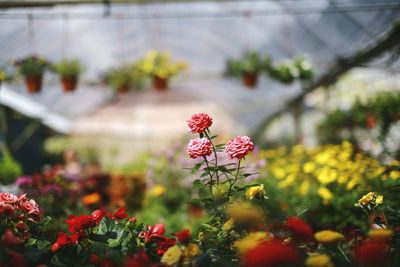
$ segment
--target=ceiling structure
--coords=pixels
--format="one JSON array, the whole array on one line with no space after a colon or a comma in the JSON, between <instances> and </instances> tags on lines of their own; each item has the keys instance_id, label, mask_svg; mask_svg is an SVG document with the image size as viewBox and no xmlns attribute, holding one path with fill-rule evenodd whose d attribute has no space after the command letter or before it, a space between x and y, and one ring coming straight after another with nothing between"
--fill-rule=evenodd
<instances>
[{"instance_id":1,"label":"ceiling structure","mask_svg":"<svg viewBox=\"0 0 400 267\"><path fill-rule=\"evenodd\" d=\"M246 50L255 50L271 56L275 62L303 54L314 63L317 75L326 72L332 63L353 53L388 29L400 16L400 0L373 1L369 0L308 0L254 1L169 1L165 4L158 1L143 1L139 4L117 3L111 0L111 5L81 3L72 5L61 4L44 7L6 8L0 10L0 61L4 62L35 53L54 61L64 58L79 58L87 67L82 79L89 81L96 79L108 68L121 63L138 59L151 49L168 50L175 58L188 60L191 69L175 81L167 99L178 99L182 105L188 101L192 103L212 104L231 116L239 130L245 132L258 126L263 119L283 105L287 100L301 92L301 84L295 83L290 86L279 84L263 76L258 88L253 91L246 90L237 82L221 76L227 58L238 57ZM47 75L44 90L40 95L32 96L26 94L22 84L7 85L14 91L37 102L72 122L89 120L93 116L100 116L113 105L118 109L121 100L110 102L113 98L104 87L87 88L85 84L73 95L63 95L54 75ZM159 96L145 97L140 92L139 96L150 108L160 104ZM390 52L370 63L370 66L385 68ZM128 115L125 123L133 122ZM179 105L172 103L179 112ZM165 100L161 105L168 105ZM399 68L396 64L391 68Z\"/></svg>"}]
</instances>

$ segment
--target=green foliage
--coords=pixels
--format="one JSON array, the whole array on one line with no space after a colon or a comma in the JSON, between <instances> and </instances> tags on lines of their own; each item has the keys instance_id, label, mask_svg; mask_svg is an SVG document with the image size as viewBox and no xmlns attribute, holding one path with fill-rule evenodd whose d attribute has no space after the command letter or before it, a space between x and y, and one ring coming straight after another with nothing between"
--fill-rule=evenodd
<instances>
[{"instance_id":1,"label":"green foliage","mask_svg":"<svg viewBox=\"0 0 400 267\"><path fill-rule=\"evenodd\" d=\"M20 73L25 76L32 75L40 75L42 74L51 67L51 64L45 59L41 57L33 56L28 56L28 57L15 61L15 64L19 70Z\"/></svg>"},{"instance_id":2,"label":"green foliage","mask_svg":"<svg viewBox=\"0 0 400 267\"><path fill-rule=\"evenodd\" d=\"M12 158L12 157L5 148L1 148L2 156L0 159L0 183L5 184L5 185L13 183L22 173L22 169L21 165Z\"/></svg>"},{"instance_id":3,"label":"green foliage","mask_svg":"<svg viewBox=\"0 0 400 267\"><path fill-rule=\"evenodd\" d=\"M105 75L105 80L108 85L114 90L120 90L125 87L132 89L141 89L144 84L144 78L143 74L139 68L134 64L128 64L126 65L122 65L118 67L109 70Z\"/></svg>"},{"instance_id":4,"label":"green foliage","mask_svg":"<svg viewBox=\"0 0 400 267\"><path fill-rule=\"evenodd\" d=\"M76 77L80 75L83 72L84 68L81 63L77 60L62 60L53 66L54 71L63 77Z\"/></svg>"},{"instance_id":5,"label":"green foliage","mask_svg":"<svg viewBox=\"0 0 400 267\"><path fill-rule=\"evenodd\" d=\"M244 74L256 74L260 72L264 69L270 67L270 61L269 57L264 57L266 58L261 57L259 53L255 52L248 52L240 59L231 59L227 61L226 66L226 74L232 76L240 77Z\"/></svg>"},{"instance_id":6,"label":"green foliage","mask_svg":"<svg viewBox=\"0 0 400 267\"><path fill-rule=\"evenodd\" d=\"M256 74L262 72L266 73L269 77L282 83L289 84L298 79L302 81L308 81L312 79L313 75L313 67L309 61L302 57L297 57L292 60L287 60L277 65L272 64L271 59L266 56L262 57L258 52L246 52L241 60L231 59L227 60L225 73L230 76L240 77L244 75L253 73Z\"/></svg>"},{"instance_id":7,"label":"green foliage","mask_svg":"<svg viewBox=\"0 0 400 267\"><path fill-rule=\"evenodd\" d=\"M394 152L387 151L386 142L390 128L400 119L400 93L382 92L373 96L364 103L357 99L349 110L335 110L329 113L317 126L317 133L318 139L321 144L335 143L339 143L344 140L348 140L357 145L363 141L356 135L357 131L362 130L368 134L372 129L377 130L378 134L377 139L371 131L369 138L374 139L381 146L383 151L379 157L390 156L395 158L400 148L390 148L391 151L398 150Z\"/></svg>"}]
</instances>

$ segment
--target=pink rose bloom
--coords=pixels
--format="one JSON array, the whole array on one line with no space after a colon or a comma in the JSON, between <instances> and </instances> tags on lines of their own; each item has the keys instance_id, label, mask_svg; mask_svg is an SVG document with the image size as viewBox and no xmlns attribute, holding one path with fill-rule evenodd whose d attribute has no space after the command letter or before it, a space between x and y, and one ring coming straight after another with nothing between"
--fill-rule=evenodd
<instances>
[{"instance_id":1,"label":"pink rose bloom","mask_svg":"<svg viewBox=\"0 0 400 267\"><path fill-rule=\"evenodd\" d=\"M22 201L20 203L20 207L29 214L40 214L40 212L39 207L35 201L36 200L31 199L30 200Z\"/></svg>"},{"instance_id":2,"label":"pink rose bloom","mask_svg":"<svg viewBox=\"0 0 400 267\"><path fill-rule=\"evenodd\" d=\"M0 194L0 201L3 201L5 203L12 204L18 201L18 197L10 193L3 192L1 193Z\"/></svg>"},{"instance_id":3,"label":"pink rose bloom","mask_svg":"<svg viewBox=\"0 0 400 267\"><path fill-rule=\"evenodd\" d=\"M0 215L6 215L10 216L14 215L14 212L15 210L13 206L2 201L0 201Z\"/></svg>"},{"instance_id":4,"label":"pink rose bloom","mask_svg":"<svg viewBox=\"0 0 400 267\"><path fill-rule=\"evenodd\" d=\"M208 128L212 125L212 119L208 114L202 113L197 113L199 114L195 114L187 121L188 125L188 131L192 133L202 133Z\"/></svg>"},{"instance_id":5,"label":"pink rose bloom","mask_svg":"<svg viewBox=\"0 0 400 267\"><path fill-rule=\"evenodd\" d=\"M212 145L211 141L206 138L197 138L190 140L190 141L187 147L187 153L191 158L195 159L201 157L210 155L212 152Z\"/></svg>"},{"instance_id":6,"label":"pink rose bloom","mask_svg":"<svg viewBox=\"0 0 400 267\"><path fill-rule=\"evenodd\" d=\"M249 152L253 151L254 147L253 143L250 138L251 137L245 136L237 136L229 141L226 146L225 149L231 158L231 159L236 158L240 160L241 159L246 156Z\"/></svg>"}]
</instances>

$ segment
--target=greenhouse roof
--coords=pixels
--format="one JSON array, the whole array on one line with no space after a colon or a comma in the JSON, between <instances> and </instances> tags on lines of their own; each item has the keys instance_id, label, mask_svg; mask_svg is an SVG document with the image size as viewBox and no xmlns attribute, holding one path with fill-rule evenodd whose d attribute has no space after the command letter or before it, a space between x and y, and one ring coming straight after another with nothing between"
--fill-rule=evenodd
<instances>
[{"instance_id":1,"label":"greenhouse roof","mask_svg":"<svg viewBox=\"0 0 400 267\"><path fill-rule=\"evenodd\" d=\"M42 55L54 62L66 57L80 59L87 66L83 77L86 81L96 79L109 67L141 57L150 49L169 50L174 57L187 60L191 66L187 74L183 74L172 89L171 94L191 93L216 104L227 111L246 128L254 128L263 117L271 113L289 98L300 91L302 85L295 83L290 87L263 78L257 90L245 91L239 84L220 76L224 69L226 59L240 56L245 50L255 50L271 56L276 62L299 55L305 55L315 64L317 74L324 72L337 59L353 53L365 44L373 41L399 18L400 0L375 1L367 0L320 0L301 0L297 1L284 0L280 1L205 1L129 4L121 3L108 6L87 4L29 8L9 8L0 11L0 60L4 61L20 58L32 53ZM58 90L47 88L40 95L30 96L23 92L23 85L14 85L13 89L71 121L91 114L112 98L109 92L101 88L80 88L74 95L64 95ZM375 67L386 67L387 59L392 55L388 53L369 64ZM151 98L143 98L151 106L155 100ZM49 77L51 86L55 88L54 77Z\"/></svg>"}]
</instances>

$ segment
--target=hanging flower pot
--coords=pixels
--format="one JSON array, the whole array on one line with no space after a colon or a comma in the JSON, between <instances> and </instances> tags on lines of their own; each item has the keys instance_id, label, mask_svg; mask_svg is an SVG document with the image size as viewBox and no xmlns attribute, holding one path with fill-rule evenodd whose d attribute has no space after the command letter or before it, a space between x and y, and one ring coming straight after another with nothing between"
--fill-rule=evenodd
<instances>
[{"instance_id":1,"label":"hanging flower pot","mask_svg":"<svg viewBox=\"0 0 400 267\"><path fill-rule=\"evenodd\" d=\"M173 60L168 52L160 52L155 50L151 50L141 59L136 63L137 69L141 72L143 76L147 76L150 80L154 89L158 91L165 91L168 87L168 83L170 78L174 76L187 69L189 67L185 61L179 61Z\"/></svg>"},{"instance_id":2,"label":"hanging flower pot","mask_svg":"<svg viewBox=\"0 0 400 267\"><path fill-rule=\"evenodd\" d=\"M258 74L256 73L243 73L242 77L242 81L245 86L249 88L255 88L257 86L258 80Z\"/></svg>"},{"instance_id":3,"label":"hanging flower pot","mask_svg":"<svg viewBox=\"0 0 400 267\"><path fill-rule=\"evenodd\" d=\"M61 82L63 87L64 92L71 92L75 91L76 88L78 83L78 77L76 76L64 76L61 78Z\"/></svg>"},{"instance_id":4,"label":"hanging flower pot","mask_svg":"<svg viewBox=\"0 0 400 267\"><path fill-rule=\"evenodd\" d=\"M76 88L78 83L80 73L82 73L83 69L82 65L81 64L78 60L63 60L54 65L54 71L58 73L61 77L61 81L64 92L71 92L75 91Z\"/></svg>"},{"instance_id":5,"label":"hanging flower pot","mask_svg":"<svg viewBox=\"0 0 400 267\"><path fill-rule=\"evenodd\" d=\"M29 93L34 94L40 92L42 88L42 85L43 75L41 74L37 75L26 75L25 77L25 81L26 87Z\"/></svg>"},{"instance_id":6,"label":"hanging flower pot","mask_svg":"<svg viewBox=\"0 0 400 267\"><path fill-rule=\"evenodd\" d=\"M161 77L155 76L153 76L153 87L158 91L166 91L166 90L168 87L168 78Z\"/></svg>"},{"instance_id":7,"label":"hanging flower pot","mask_svg":"<svg viewBox=\"0 0 400 267\"><path fill-rule=\"evenodd\" d=\"M16 65L19 71L25 78L25 82L28 92L32 94L40 92L42 85L43 75L50 67L50 63L44 59L40 57L33 56L29 56L23 59L15 61L15 65Z\"/></svg>"}]
</instances>

